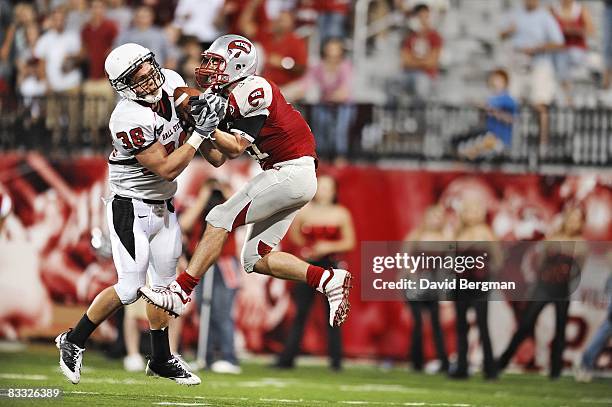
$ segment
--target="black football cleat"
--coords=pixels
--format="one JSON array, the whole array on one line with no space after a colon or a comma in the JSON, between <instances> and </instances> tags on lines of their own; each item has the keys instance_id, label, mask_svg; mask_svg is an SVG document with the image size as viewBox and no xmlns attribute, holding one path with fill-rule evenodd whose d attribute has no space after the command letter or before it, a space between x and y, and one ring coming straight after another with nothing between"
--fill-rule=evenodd
<instances>
[{"instance_id":1,"label":"black football cleat","mask_svg":"<svg viewBox=\"0 0 612 407\"><path fill-rule=\"evenodd\" d=\"M148 360L146 368L146 374L149 376L155 376L167 378L174 381L179 384L184 385L197 385L201 383L201 381L199 377L189 371L189 367L184 364L180 359L173 355L172 355L169 360L161 363L153 360Z\"/></svg>"}]
</instances>

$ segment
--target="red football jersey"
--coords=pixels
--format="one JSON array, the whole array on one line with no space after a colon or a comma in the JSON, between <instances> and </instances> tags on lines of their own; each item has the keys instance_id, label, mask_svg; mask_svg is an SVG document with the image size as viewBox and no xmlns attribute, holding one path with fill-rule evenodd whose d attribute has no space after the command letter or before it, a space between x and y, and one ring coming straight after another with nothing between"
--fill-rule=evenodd
<instances>
[{"instance_id":1,"label":"red football jersey","mask_svg":"<svg viewBox=\"0 0 612 407\"><path fill-rule=\"evenodd\" d=\"M258 161L264 170L272 168L274 164L306 156L310 156L316 159L315 142L314 137L310 128L300 113L289 104L281 93L277 85L259 76L250 76L239 83L230 93L228 110L225 118L218 127L224 131L239 134L253 144L246 151Z\"/></svg>"}]
</instances>

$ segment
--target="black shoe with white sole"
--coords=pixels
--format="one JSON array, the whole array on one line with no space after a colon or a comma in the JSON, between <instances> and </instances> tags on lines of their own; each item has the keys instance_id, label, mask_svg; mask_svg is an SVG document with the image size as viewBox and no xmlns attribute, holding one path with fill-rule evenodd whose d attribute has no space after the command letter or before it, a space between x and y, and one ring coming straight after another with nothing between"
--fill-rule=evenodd
<instances>
[{"instance_id":1,"label":"black shoe with white sole","mask_svg":"<svg viewBox=\"0 0 612 407\"><path fill-rule=\"evenodd\" d=\"M157 376L167 378L173 380L177 383L183 385L197 385L201 383L201 381L199 377L189 371L189 367L183 363L180 359L173 355L172 355L169 360L160 363L160 362L153 360L148 360L146 368L146 374L149 376Z\"/></svg>"},{"instance_id":2,"label":"black shoe with white sole","mask_svg":"<svg viewBox=\"0 0 612 407\"><path fill-rule=\"evenodd\" d=\"M85 350L67 340L67 336L70 330L64 332L57 336L55 340L56 346L60 352L60 358L59 362L62 373L74 384L78 384L80 380L80 373L82 365L83 353Z\"/></svg>"}]
</instances>

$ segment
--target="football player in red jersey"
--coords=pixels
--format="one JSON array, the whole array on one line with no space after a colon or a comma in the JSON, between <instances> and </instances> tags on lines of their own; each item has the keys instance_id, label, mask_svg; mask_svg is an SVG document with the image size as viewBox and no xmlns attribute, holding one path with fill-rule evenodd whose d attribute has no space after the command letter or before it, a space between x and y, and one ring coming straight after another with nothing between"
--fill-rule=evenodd
<instances>
[{"instance_id":1,"label":"football player in red jersey","mask_svg":"<svg viewBox=\"0 0 612 407\"><path fill-rule=\"evenodd\" d=\"M227 159L233 159L246 152L259 162L264 171L255 177L223 204L216 207L206 216L207 228L186 270L165 289L142 288L141 293L146 300L176 316L182 313L192 291L202 276L217 259L229 232L242 225L250 225L241 256L245 271L270 275L279 278L304 282L327 296L330 307L329 323L333 326L340 326L347 317L350 305L348 299L352 276L348 271L339 269L325 269L307 263L290 254L273 250L285 235L298 210L311 200L317 190L315 139L309 127L299 112L286 101L276 85L254 74L257 64L256 48L248 39L237 35L225 35L214 41L208 50L204 52L201 66L195 70L199 85L208 90L192 102L192 114L196 120L195 132L199 132L197 123L206 119L205 106L215 110L221 120L215 132L210 136L203 134L209 144L207 148L217 154L219 166Z\"/></svg>"}]
</instances>

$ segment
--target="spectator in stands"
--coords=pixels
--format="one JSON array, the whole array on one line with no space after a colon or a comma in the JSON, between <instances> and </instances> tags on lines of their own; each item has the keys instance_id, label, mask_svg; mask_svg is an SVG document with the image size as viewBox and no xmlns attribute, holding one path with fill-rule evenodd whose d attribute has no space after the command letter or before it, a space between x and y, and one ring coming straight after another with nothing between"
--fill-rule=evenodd
<instances>
[{"instance_id":1,"label":"spectator in stands","mask_svg":"<svg viewBox=\"0 0 612 407\"><path fill-rule=\"evenodd\" d=\"M119 36L116 45L121 45L127 43L137 43L151 50L155 55L158 62L163 66L176 65L176 61L172 60L170 53L171 46L163 30L153 25L154 17L153 10L149 7L145 6L141 6L136 9L134 16L133 27L127 30Z\"/></svg>"},{"instance_id":2,"label":"spectator in stands","mask_svg":"<svg viewBox=\"0 0 612 407\"><path fill-rule=\"evenodd\" d=\"M595 32L591 15L587 8L578 3L574 0L558 0L560 1L551 8L551 11L558 23L564 36L564 48L560 51L554 54L555 66L558 77L565 93L566 99L570 105L572 102L571 92L572 90L571 86L572 72L574 68L584 65L588 50L587 39Z\"/></svg>"},{"instance_id":3,"label":"spectator in stands","mask_svg":"<svg viewBox=\"0 0 612 407\"><path fill-rule=\"evenodd\" d=\"M307 46L304 40L296 35L294 31L294 16L289 10L282 11L277 18L271 21L268 30L260 29L255 18L255 13L262 0L252 0L240 17L240 23L241 31L245 33L247 37L260 44L263 49L263 57L264 65L262 75L273 82L282 87L300 79L305 73L308 55Z\"/></svg>"},{"instance_id":4,"label":"spectator in stands","mask_svg":"<svg viewBox=\"0 0 612 407\"><path fill-rule=\"evenodd\" d=\"M88 0L67 0L65 4L67 14L66 17L66 31L74 31L80 33L83 26L89 19L89 15Z\"/></svg>"},{"instance_id":5,"label":"spectator in stands","mask_svg":"<svg viewBox=\"0 0 612 407\"><path fill-rule=\"evenodd\" d=\"M154 25L161 27L165 27L170 24L171 24L174 19L174 15L177 5L180 0L137 0L137 3L149 7L153 10L154 18ZM204 7L200 8L208 10L208 5L214 2L211 0L207 0Z\"/></svg>"},{"instance_id":6,"label":"spectator in stands","mask_svg":"<svg viewBox=\"0 0 612 407\"><path fill-rule=\"evenodd\" d=\"M392 83L390 94L393 102L401 102L403 94L407 94L419 101L431 97L434 83L439 73L439 61L443 43L442 36L432 27L429 7L424 4L417 4L413 10L413 16L417 19L418 29L408 34L403 42L401 53L401 63L403 71L400 81ZM398 95L398 91L403 93Z\"/></svg>"},{"instance_id":7,"label":"spectator in stands","mask_svg":"<svg viewBox=\"0 0 612 407\"><path fill-rule=\"evenodd\" d=\"M196 37L200 42L203 49L207 49L214 40L221 34L218 17L222 12L224 0L208 0L205 7L203 7L200 0L179 0L178 4L175 11L174 24L182 30L183 35Z\"/></svg>"},{"instance_id":8,"label":"spectator in stands","mask_svg":"<svg viewBox=\"0 0 612 407\"><path fill-rule=\"evenodd\" d=\"M347 17L350 11L351 2L348 0L315 0L317 8L318 14L317 20L320 43L324 43L331 38L346 38L346 33Z\"/></svg>"},{"instance_id":9,"label":"spectator in stands","mask_svg":"<svg viewBox=\"0 0 612 407\"><path fill-rule=\"evenodd\" d=\"M604 55L605 69L603 81L603 85L605 89L609 88L612 81L612 0L604 0L605 6L602 28L603 34L603 51Z\"/></svg>"},{"instance_id":10,"label":"spectator in stands","mask_svg":"<svg viewBox=\"0 0 612 407\"><path fill-rule=\"evenodd\" d=\"M488 83L491 93L484 108L487 115L486 122L486 126L487 132L492 133L496 138L502 142L504 148L510 148L512 141L512 134L514 117L518 112L518 104L508 91L509 81L509 75L504 69L496 69L489 74Z\"/></svg>"},{"instance_id":11,"label":"spectator in stands","mask_svg":"<svg viewBox=\"0 0 612 407\"><path fill-rule=\"evenodd\" d=\"M26 37L26 42L25 47L16 61L18 70L17 82L18 92L25 100L25 104L29 106L31 102L31 98L35 98L43 96L46 92L46 84L41 74L39 67L39 62L34 56L34 48L40 36L39 27L35 24L31 24L26 27L25 33Z\"/></svg>"},{"instance_id":12,"label":"spectator in stands","mask_svg":"<svg viewBox=\"0 0 612 407\"><path fill-rule=\"evenodd\" d=\"M30 57L23 55L28 47L27 43L26 34L27 28L32 25L37 25L35 8L30 4L26 3L18 3L14 8L14 18L10 20L10 8L0 3L0 20L6 18L11 23L4 29L0 27L0 36L5 35L0 50L0 78L5 78L7 87L14 73L14 68L17 67L17 74L19 77L19 70ZM0 26L6 24L0 21Z\"/></svg>"},{"instance_id":13,"label":"spectator in stands","mask_svg":"<svg viewBox=\"0 0 612 407\"><path fill-rule=\"evenodd\" d=\"M474 130L459 139L457 145L459 156L471 160L491 157L511 148L514 117L518 112L518 104L508 91L509 79L508 73L503 69L496 69L488 75L488 85L492 95L488 97L486 104L478 105L486 114L485 127Z\"/></svg>"},{"instance_id":14,"label":"spectator in stands","mask_svg":"<svg viewBox=\"0 0 612 407\"><path fill-rule=\"evenodd\" d=\"M553 53L563 48L564 42L563 35L557 22L548 10L540 6L539 0L524 0L524 5L512 14L500 35L502 39L511 39L516 55L513 56L510 71L511 79L511 93L516 96L527 99L538 111L539 115L541 143L542 147L546 146L548 139L548 106L554 99L556 88L556 81L552 57Z\"/></svg>"},{"instance_id":15,"label":"spectator in stands","mask_svg":"<svg viewBox=\"0 0 612 407\"><path fill-rule=\"evenodd\" d=\"M181 40L181 59L179 63L179 70L182 76L188 85L197 87L195 79L195 73L194 68L200 65L202 58L201 53L202 55L203 50L197 37L185 36Z\"/></svg>"},{"instance_id":16,"label":"spectator in stands","mask_svg":"<svg viewBox=\"0 0 612 407\"><path fill-rule=\"evenodd\" d=\"M292 243L297 246L301 258L308 259L311 263L326 269L337 268L343 254L352 250L355 246L355 235L353 222L350 212L343 206L336 202L337 185L334 179L326 175L319 175L317 191L313 200L298 213L291 226L288 236ZM295 283L293 297L296 307L297 313L287 336L283 350L279 355L275 367L289 369L294 367L294 362L300 351L300 347L309 313L315 301L321 300L305 282ZM330 359L330 369L335 370L340 370L342 357L341 338L341 331L339 327L332 327L326 324L328 333L328 351ZM327 310L324 315L329 315Z\"/></svg>"},{"instance_id":17,"label":"spectator in stands","mask_svg":"<svg viewBox=\"0 0 612 407\"><path fill-rule=\"evenodd\" d=\"M106 17L106 3L102 0L92 0L90 18L81 31L82 51L82 56L86 63L87 69L87 78L83 85L84 106L83 111L84 126L90 130L92 145L100 146L102 141L99 136L99 130L106 127L114 104L115 94L105 74L104 65L105 59L111 49L118 34L118 29L115 23Z\"/></svg>"},{"instance_id":18,"label":"spectator in stands","mask_svg":"<svg viewBox=\"0 0 612 407\"><path fill-rule=\"evenodd\" d=\"M344 44L340 38L328 38L322 49L322 60L317 64L309 68L305 76L302 89L314 90L318 92L318 104L312 107L312 121L313 131L316 136L318 147L323 154L329 154L333 156L346 157L348 150L348 144L349 129L355 113L354 106L350 104L352 96L351 90L353 75L352 63L345 55Z\"/></svg>"},{"instance_id":19,"label":"spectator in stands","mask_svg":"<svg viewBox=\"0 0 612 407\"><path fill-rule=\"evenodd\" d=\"M77 145L77 141L81 115L79 99L79 89L81 81L81 75L78 65L80 59L81 43L79 32L65 30L65 10L60 7L51 12L49 19L49 30L44 33L37 42L34 52L35 56L39 59L42 76L47 83L47 126L52 132L53 145L60 147L61 137L63 133L61 124L67 122L67 137L70 145Z\"/></svg>"},{"instance_id":20,"label":"spectator in stands","mask_svg":"<svg viewBox=\"0 0 612 407\"><path fill-rule=\"evenodd\" d=\"M168 56L166 61L165 68L171 69L175 71L179 69L179 62L182 57L182 51L179 45L179 42L182 34L179 28L171 24L167 24L163 29L164 34L168 42L168 47L167 52Z\"/></svg>"},{"instance_id":21,"label":"spectator in stands","mask_svg":"<svg viewBox=\"0 0 612 407\"><path fill-rule=\"evenodd\" d=\"M268 18L264 0L225 0L219 19L219 24L223 23L226 32L240 34L249 37L258 29L263 31L267 31ZM241 17L245 12L252 13L251 18L253 22L257 22L257 27L250 21L241 23ZM249 32L242 31L246 22ZM253 11L250 7L254 7Z\"/></svg>"},{"instance_id":22,"label":"spectator in stands","mask_svg":"<svg viewBox=\"0 0 612 407\"><path fill-rule=\"evenodd\" d=\"M131 22L133 17L133 12L131 8L125 5L125 0L107 0L108 7L107 14L106 12L108 18L116 23L118 27L119 33L122 33L129 28Z\"/></svg>"}]
</instances>

